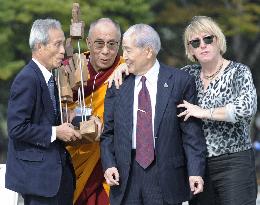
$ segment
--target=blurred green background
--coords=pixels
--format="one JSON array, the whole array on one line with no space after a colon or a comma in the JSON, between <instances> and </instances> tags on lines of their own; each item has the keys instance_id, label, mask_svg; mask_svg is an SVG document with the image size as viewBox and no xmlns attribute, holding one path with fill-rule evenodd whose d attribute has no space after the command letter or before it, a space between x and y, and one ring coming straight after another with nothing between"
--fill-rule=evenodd
<instances>
[{"instance_id":1,"label":"blurred green background","mask_svg":"<svg viewBox=\"0 0 260 205\"><path fill-rule=\"evenodd\" d=\"M35 19L48 17L55 18L61 21L66 35L68 38L71 15L72 3L76 2L80 3L81 13L81 19L85 21L87 31L90 22L101 17L109 17L117 21L121 26L123 32L131 25L137 23L147 23L153 26L159 32L162 42L162 49L159 55L159 60L167 64L177 67L190 63L185 57L182 36L185 27L192 17L196 15L205 15L213 17L221 26L227 38L228 50L225 56L226 58L244 63L250 67L252 72L255 85L259 96L260 80L260 0L217 0L213 1L209 0L81 0L77 1L65 0L8 0L0 0L0 108L0 163L4 163L6 159L7 144L6 113L10 86L16 74L31 58L31 52L28 45L28 41L31 24ZM260 140L260 127L253 123L252 126L252 137L253 141ZM259 159L259 150L256 157Z\"/></svg>"}]
</instances>

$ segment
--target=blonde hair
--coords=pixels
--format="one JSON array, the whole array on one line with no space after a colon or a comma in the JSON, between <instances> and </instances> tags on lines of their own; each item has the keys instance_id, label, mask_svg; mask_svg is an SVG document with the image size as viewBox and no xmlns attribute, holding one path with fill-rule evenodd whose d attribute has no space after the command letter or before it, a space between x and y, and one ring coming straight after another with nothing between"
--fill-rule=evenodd
<instances>
[{"instance_id":1,"label":"blonde hair","mask_svg":"<svg viewBox=\"0 0 260 205\"><path fill-rule=\"evenodd\" d=\"M186 28L184 34L184 38L185 52L189 60L193 61L194 63L197 59L191 53L188 44L194 34L199 34L204 32L215 36L216 38L217 45L220 50L220 54L223 55L226 51L226 39L221 29L217 23L211 18L206 16L197 16L193 17L190 23Z\"/></svg>"}]
</instances>

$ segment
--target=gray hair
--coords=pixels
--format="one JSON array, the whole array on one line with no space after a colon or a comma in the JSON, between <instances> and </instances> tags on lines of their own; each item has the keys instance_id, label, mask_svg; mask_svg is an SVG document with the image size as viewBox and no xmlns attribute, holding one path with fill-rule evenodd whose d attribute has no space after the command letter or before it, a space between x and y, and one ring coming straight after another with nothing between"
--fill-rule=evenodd
<instances>
[{"instance_id":1,"label":"gray hair","mask_svg":"<svg viewBox=\"0 0 260 205\"><path fill-rule=\"evenodd\" d=\"M94 27L95 29L95 26L101 23L110 23L116 27L114 28L116 28L119 39L121 39L121 32L119 24L113 20L109 18L102 18L98 19L90 24L89 33L88 31L88 36L90 39L92 34Z\"/></svg>"},{"instance_id":2,"label":"gray hair","mask_svg":"<svg viewBox=\"0 0 260 205\"><path fill-rule=\"evenodd\" d=\"M36 49L36 44L40 44L38 43L45 45L49 42L49 30L54 29L61 29L62 31L61 25L59 21L54 19L39 19L35 20L32 26L29 39L29 45L32 51L35 51Z\"/></svg>"},{"instance_id":3,"label":"gray hair","mask_svg":"<svg viewBox=\"0 0 260 205\"><path fill-rule=\"evenodd\" d=\"M132 26L123 34L123 38L129 37L130 36L134 34L136 38L136 46L139 47L143 48L144 47L149 47L153 49L156 55L157 55L161 48L161 43L159 35L155 30L155 29L150 26L146 24L136 24Z\"/></svg>"}]
</instances>

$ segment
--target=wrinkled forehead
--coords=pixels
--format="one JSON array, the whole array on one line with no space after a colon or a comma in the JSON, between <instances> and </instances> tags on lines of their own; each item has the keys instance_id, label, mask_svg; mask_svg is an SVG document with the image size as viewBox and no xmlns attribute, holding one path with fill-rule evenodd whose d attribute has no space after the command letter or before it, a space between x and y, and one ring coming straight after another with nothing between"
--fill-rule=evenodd
<instances>
[{"instance_id":1,"label":"wrinkled forehead","mask_svg":"<svg viewBox=\"0 0 260 205\"><path fill-rule=\"evenodd\" d=\"M90 36L88 37L92 40L98 40L96 39L107 41L112 40L119 41L120 39L120 37L117 28L112 23L106 22L102 22L104 23L99 23L93 28Z\"/></svg>"},{"instance_id":2,"label":"wrinkled forehead","mask_svg":"<svg viewBox=\"0 0 260 205\"><path fill-rule=\"evenodd\" d=\"M59 41L65 41L65 38L63 30L59 29L49 29L48 32L48 42Z\"/></svg>"}]
</instances>

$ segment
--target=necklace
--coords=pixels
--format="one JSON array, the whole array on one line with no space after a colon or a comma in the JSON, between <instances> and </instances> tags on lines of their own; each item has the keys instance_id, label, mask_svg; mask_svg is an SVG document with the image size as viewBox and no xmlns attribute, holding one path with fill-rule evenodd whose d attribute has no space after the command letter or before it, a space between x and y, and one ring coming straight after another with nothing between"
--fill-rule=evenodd
<instances>
[{"instance_id":1,"label":"necklace","mask_svg":"<svg viewBox=\"0 0 260 205\"><path fill-rule=\"evenodd\" d=\"M222 63L216 72L211 75L207 75L203 74L203 78L208 79L206 80L211 80L218 75L221 70L223 66L223 61Z\"/></svg>"}]
</instances>

